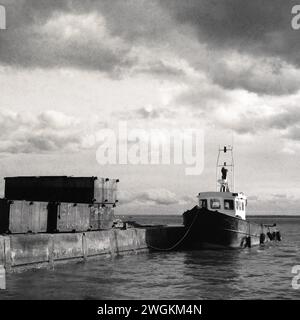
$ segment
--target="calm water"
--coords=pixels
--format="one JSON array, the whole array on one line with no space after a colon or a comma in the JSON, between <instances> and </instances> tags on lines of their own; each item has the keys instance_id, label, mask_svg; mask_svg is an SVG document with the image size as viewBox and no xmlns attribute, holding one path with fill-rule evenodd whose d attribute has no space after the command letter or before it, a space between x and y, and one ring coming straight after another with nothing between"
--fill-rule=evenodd
<instances>
[{"instance_id":1,"label":"calm water","mask_svg":"<svg viewBox=\"0 0 300 320\"><path fill-rule=\"evenodd\" d=\"M293 275L290 271L294 265L300 265L300 218L272 218L278 225L284 238L282 242L267 247L238 250L208 250L189 252L151 253L143 253L111 258L103 258L85 263L72 263L55 267L55 271L43 269L7 275L7 291L0 291L0 299L300 299L300 291L292 288L291 283ZM181 217L134 217L137 222L181 223ZM268 219L263 219L268 223Z\"/></svg>"}]
</instances>

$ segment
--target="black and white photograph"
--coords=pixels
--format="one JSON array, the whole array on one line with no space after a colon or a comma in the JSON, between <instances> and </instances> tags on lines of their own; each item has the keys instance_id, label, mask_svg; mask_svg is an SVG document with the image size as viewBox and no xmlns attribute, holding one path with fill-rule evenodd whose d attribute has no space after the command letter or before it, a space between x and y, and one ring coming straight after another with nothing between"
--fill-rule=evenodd
<instances>
[{"instance_id":1,"label":"black and white photograph","mask_svg":"<svg viewBox=\"0 0 300 320\"><path fill-rule=\"evenodd\" d=\"M99 302L93 315L98 319L107 315L122 318L166 315L205 316L205 300L300 300L300 0L42 0L0 0L0 298L3 306L10 300L95 300ZM137 309L127 301L148 301Z\"/></svg>"}]
</instances>

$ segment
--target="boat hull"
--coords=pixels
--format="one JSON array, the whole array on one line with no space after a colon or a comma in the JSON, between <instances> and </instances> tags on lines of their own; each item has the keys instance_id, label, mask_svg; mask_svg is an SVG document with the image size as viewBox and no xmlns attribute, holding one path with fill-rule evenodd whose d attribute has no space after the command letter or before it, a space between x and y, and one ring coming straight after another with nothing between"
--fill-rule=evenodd
<instances>
[{"instance_id":1,"label":"boat hull","mask_svg":"<svg viewBox=\"0 0 300 320\"><path fill-rule=\"evenodd\" d=\"M267 235L269 229L262 224L258 224L224 214L217 211L211 211L207 209L200 209L196 207L183 214L184 225L187 231L187 235L180 248L189 249L214 248L240 248L249 247L265 243L270 240Z\"/></svg>"}]
</instances>

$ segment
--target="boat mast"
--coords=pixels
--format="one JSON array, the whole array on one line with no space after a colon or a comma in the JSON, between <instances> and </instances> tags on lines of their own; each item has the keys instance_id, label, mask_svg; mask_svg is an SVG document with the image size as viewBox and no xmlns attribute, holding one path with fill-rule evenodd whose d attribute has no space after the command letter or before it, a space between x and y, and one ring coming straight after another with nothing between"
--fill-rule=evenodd
<instances>
[{"instance_id":1,"label":"boat mast","mask_svg":"<svg viewBox=\"0 0 300 320\"><path fill-rule=\"evenodd\" d=\"M216 191L226 192L230 191L233 192L234 190L234 165L233 150L233 146L229 145L225 145L222 149L219 145L217 160L216 169ZM228 172L230 177L229 182L228 181Z\"/></svg>"}]
</instances>

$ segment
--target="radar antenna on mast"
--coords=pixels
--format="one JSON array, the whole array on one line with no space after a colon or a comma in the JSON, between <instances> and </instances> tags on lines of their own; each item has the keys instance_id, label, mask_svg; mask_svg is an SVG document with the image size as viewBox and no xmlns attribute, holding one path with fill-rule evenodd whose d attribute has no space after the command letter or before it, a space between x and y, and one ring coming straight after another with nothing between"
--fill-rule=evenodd
<instances>
[{"instance_id":1,"label":"radar antenna on mast","mask_svg":"<svg viewBox=\"0 0 300 320\"><path fill-rule=\"evenodd\" d=\"M233 146L229 145L226 145L222 148L219 147L216 168L216 190L222 192L233 192L234 190L234 167L233 150Z\"/></svg>"}]
</instances>

